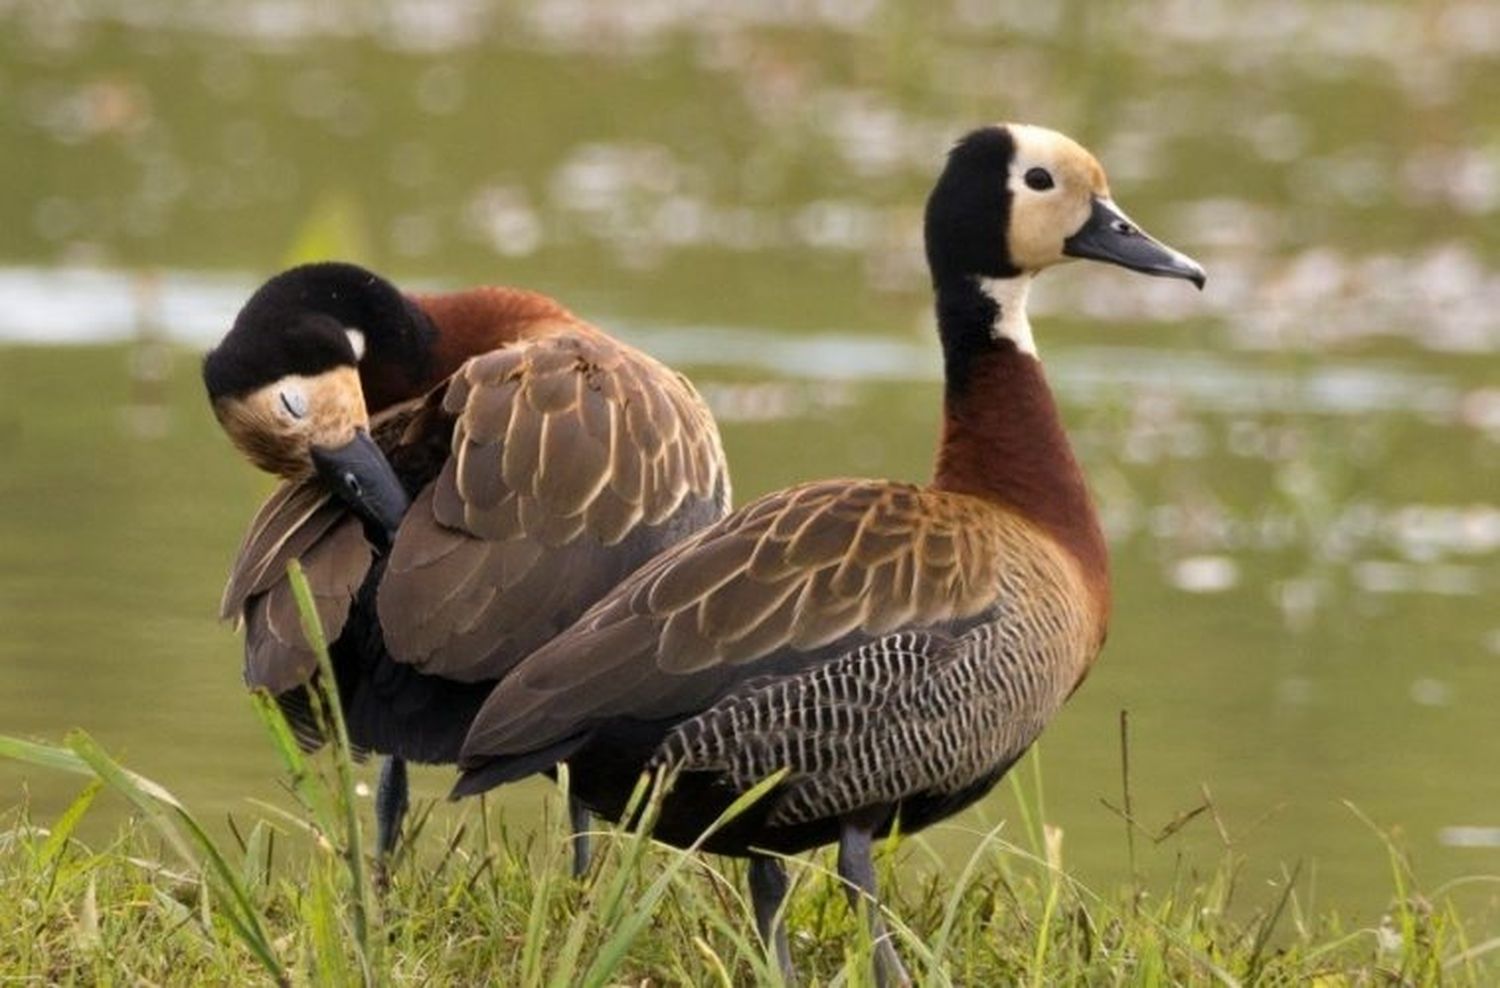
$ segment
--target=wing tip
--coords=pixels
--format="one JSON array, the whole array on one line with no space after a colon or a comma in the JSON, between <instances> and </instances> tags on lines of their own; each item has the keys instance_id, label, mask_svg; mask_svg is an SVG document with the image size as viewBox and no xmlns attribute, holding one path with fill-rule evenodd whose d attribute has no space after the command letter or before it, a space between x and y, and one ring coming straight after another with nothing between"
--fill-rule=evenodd
<instances>
[{"instance_id":1,"label":"wing tip","mask_svg":"<svg viewBox=\"0 0 1500 988\"><path fill-rule=\"evenodd\" d=\"M576 752L588 739L588 733L580 733L534 751L513 755L467 759L459 778L450 791L448 798L454 800L476 795L497 787L550 769Z\"/></svg>"}]
</instances>

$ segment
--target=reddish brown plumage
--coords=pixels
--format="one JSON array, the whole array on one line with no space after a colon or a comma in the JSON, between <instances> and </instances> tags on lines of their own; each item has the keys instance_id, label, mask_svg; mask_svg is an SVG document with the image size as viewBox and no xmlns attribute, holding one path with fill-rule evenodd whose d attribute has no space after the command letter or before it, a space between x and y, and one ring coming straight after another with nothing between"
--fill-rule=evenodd
<instances>
[{"instance_id":1,"label":"reddish brown plumage","mask_svg":"<svg viewBox=\"0 0 1500 988\"><path fill-rule=\"evenodd\" d=\"M544 332L548 329L592 330L556 300L542 294L515 288L483 287L460 292L438 295L415 295L411 297L437 326L441 333L433 352L432 384L446 380L469 358Z\"/></svg>"},{"instance_id":2,"label":"reddish brown plumage","mask_svg":"<svg viewBox=\"0 0 1500 988\"><path fill-rule=\"evenodd\" d=\"M371 415L420 395L450 378L469 358L511 344L549 328L592 331L556 301L542 294L514 288L483 287L458 292L439 294L412 294L406 298L433 322L438 334L427 351L425 372L413 376L413 368L381 360L375 353L361 363L360 372L366 403Z\"/></svg>"},{"instance_id":3,"label":"reddish brown plumage","mask_svg":"<svg viewBox=\"0 0 1500 988\"><path fill-rule=\"evenodd\" d=\"M1004 505L1045 530L1077 561L1092 598L1102 639L1111 606L1108 551L1086 480L1068 441L1058 410L1039 361L1011 346L1000 346L974 358L963 387L950 387L944 406L943 432L937 456L933 485L936 489L971 494Z\"/></svg>"}]
</instances>

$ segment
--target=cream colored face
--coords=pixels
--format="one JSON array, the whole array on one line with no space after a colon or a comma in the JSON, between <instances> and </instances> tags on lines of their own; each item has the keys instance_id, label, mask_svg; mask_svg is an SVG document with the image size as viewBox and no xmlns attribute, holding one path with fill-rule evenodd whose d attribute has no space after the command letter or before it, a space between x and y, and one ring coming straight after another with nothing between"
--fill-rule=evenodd
<instances>
[{"instance_id":1,"label":"cream colored face","mask_svg":"<svg viewBox=\"0 0 1500 988\"><path fill-rule=\"evenodd\" d=\"M215 415L235 446L259 467L288 479L300 479L313 472L310 447L342 447L353 439L357 430L368 427L368 417L357 368L341 366L314 376L289 375L242 397L221 399L214 404Z\"/></svg>"},{"instance_id":2,"label":"cream colored face","mask_svg":"<svg viewBox=\"0 0 1500 988\"><path fill-rule=\"evenodd\" d=\"M1005 180L1011 196L1011 213L1007 244L1012 262L1022 270L1034 272L1069 259L1063 254L1064 242L1083 227L1091 213L1093 198L1110 198L1105 173L1096 159L1077 142L1053 130L1029 125L1011 124L1006 126L1015 141L1015 155ZM1033 188L1026 176L1036 168L1051 180L1051 188Z\"/></svg>"}]
</instances>

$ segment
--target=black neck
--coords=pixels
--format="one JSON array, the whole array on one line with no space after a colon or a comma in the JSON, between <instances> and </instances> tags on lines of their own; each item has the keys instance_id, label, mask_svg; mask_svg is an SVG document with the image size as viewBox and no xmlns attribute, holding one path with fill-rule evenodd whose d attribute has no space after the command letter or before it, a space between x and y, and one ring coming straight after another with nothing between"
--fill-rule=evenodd
<instances>
[{"instance_id":1,"label":"black neck","mask_svg":"<svg viewBox=\"0 0 1500 988\"><path fill-rule=\"evenodd\" d=\"M411 301L401 297L405 311L400 319L371 324L366 354L358 366L367 407L371 414L419 395L432 384L436 362L438 331L432 320Z\"/></svg>"},{"instance_id":2,"label":"black neck","mask_svg":"<svg viewBox=\"0 0 1500 988\"><path fill-rule=\"evenodd\" d=\"M304 305L338 319L345 327L365 334L366 361L416 369L428 359L437 333L428 317L392 284L379 276L352 264L310 265L302 285Z\"/></svg>"},{"instance_id":3,"label":"black neck","mask_svg":"<svg viewBox=\"0 0 1500 988\"><path fill-rule=\"evenodd\" d=\"M999 304L981 289L976 278L964 276L941 279L935 283L935 305L938 328L944 356L946 389L950 396L963 392L969 386L971 368L978 359L995 351L1001 345L991 334L1000 316Z\"/></svg>"},{"instance_id":4,"label":"black neck","mask_svg":"<svg viewBox=\"0 0 1500 988\"><path fill-rule=\"evenodd\" d=\"M383 313L381 319L372 322L367 330L367 351L365 363L373 367L378 365L400 369L413 382L423 380L429 375L439 331L430 318L410 298L397 294L401 310L398 317L395 312Z\"/></svg>"},{"instance_id":5,"label":"black neck","mask_svg":"<svg viewBox=\"0 0 1500 988\"><path fill-rule=\"evenodd\" d=\"M315 264L297 270L296 288L302 305L336 319L344 328L362 332L366 352L358 363L369 409L373 412L417 393L430 376L439 331L425 312L388 281L358 266L340 263Z\"/></svg>"}]
</instances>

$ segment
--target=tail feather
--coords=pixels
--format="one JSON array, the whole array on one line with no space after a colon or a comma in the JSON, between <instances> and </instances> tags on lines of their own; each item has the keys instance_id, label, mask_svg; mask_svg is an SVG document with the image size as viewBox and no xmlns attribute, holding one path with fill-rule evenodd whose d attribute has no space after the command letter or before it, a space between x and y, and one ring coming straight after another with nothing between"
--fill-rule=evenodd
<instances>
[{"instance_id":1,"label":"tail feather","mask_svg":"<svg viewBox=\"0 0 1500 988\"><path fill-rule=\"evenodd\" d=\"M588 740L588 733L581 733L534 751L513 755L467 760L461 775L450 792L449 799L456 799L481 793L500 785L546 771L566 760Z\"/></svg>"}]
</instances>

